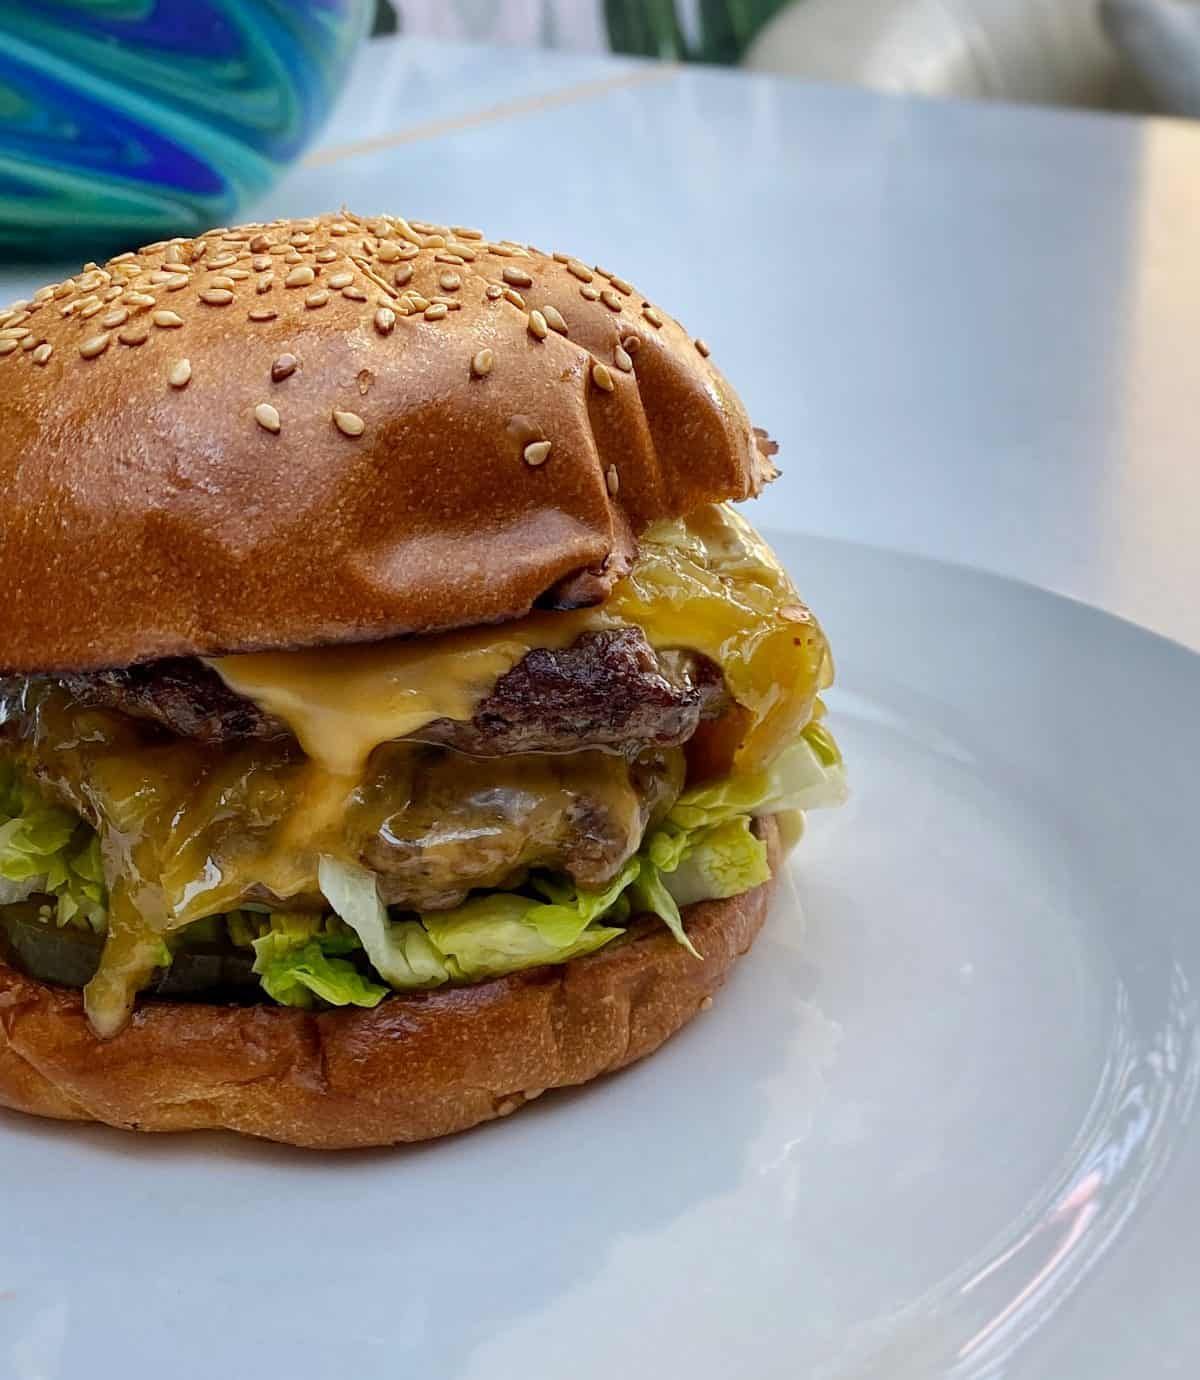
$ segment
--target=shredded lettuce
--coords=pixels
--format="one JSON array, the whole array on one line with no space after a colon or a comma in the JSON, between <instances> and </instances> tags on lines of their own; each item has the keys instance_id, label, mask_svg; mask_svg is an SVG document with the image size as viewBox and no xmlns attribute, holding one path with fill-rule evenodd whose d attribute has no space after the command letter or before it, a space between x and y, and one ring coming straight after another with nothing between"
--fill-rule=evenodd
<instances>
[{"instance_id":1,"label":"shredded lettuce","mask_svg":"<svg viewBox=\"0 0 1200 1380\"><path fill-rule=\"evenodd\" d=\"M478 980L548 963L557 963L598 948L622 932L616 928L591 924L593 919L612 907L637 867L631 862L604 892L582 892L563 886L556 898L547 903L507 892L480 895L449 911L424 913L419 920L390 920L380 899L374 875L362 867L326 856L320 860L319 879L323 894L344 922L357 933L373 966L392 987L402 990L433 987L454 979Z\"/></svg>"},{"instance_id":2,"label":"shredded lettuce","mask_svg":"<svg viewBox=\"0 0 1200 1380\"><path fill-rule=\"evenodd\" d=\"M102 933L107 925L106 893L98 837L77 815L49 803L36 788L25 781L10 762L0 765L0 904L10 904L40 893L55 898L55 919L59 925L82 924Z\"/></svg>"},{"instance_id":3,"label":"shredded lettuce","mask_svg":"<svg viewBox=\"0 0 1200 1380\"><path fill-rule=\"evenodd\" d=\"M386 994L387 988L366 978L344 955L359 948L358 937L330 929L322 915L303 913L276 913L269 917L269 926L261 936L251 941L255 952L254 970L267 994L284 1006L312 1007L315 996L332 1005L376 1006Z\"/></svg>"},{"instance_id":4,"label":"shredded lettuce","mask_svg":"<svg viewBox=\"0 0 1200 1380\"><path fill-rule=\"evenodd\" d=\"M391 987L402 990L436 987L449 980L451 974L424 928L416 921L390 921L378 893L375 875L361 866L324 856L319 861L318 878L323 894L336 913L356 934L372 965Z\"/></svg>"},{"instance_id":5,"label":"shredded lettuce","mask_svg":"<svg viewBox=\"0 0 1200 1380\"><path fill-rule=\"evenodd\" d=\"M720 823L737 815L763 816L784 811L834 807L843 803L846 797L845 773L833 736L815 720L766 768L758 772L736 775L684 792L669 813L666 822L671 829L689 831Z\"/></svg>"},{"instance_id":6,"label":"shredded lettuce","mask_svg":"<svg viewBox=\"0 0 1200 1380\"><path fill-rule=\"evenodd\" d=\"M753 834L750 817L739 815L685 837L687 843L675 868L663 874L663 883L676 905L682 907L701 900L738 895L769 880L770 872L765 843Z\"/></svg>"}]
</instances>

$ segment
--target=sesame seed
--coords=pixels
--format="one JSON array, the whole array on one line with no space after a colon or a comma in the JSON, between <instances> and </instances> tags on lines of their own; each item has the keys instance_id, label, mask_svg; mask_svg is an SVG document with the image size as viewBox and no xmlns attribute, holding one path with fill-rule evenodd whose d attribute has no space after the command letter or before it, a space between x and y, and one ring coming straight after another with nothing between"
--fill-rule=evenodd
<instances>
[{"instance_id":1,"label":"sesame seed","mask_svg":"<svg viewBox=\"0 0 1200 1380\"><path fill-rule=\"evenodd\" d=\"M259 322L269 321L275 319L278 314L276 309L268 307L260 307L249 310L248 319L252 321Z\"/></svg>"},{"instance_id":2,"label":"sesame seed","mask_svg":"<svg viewBox=\"0 0 1200 1380\"><path fill-rule=\"evenodd\" d=\"M606 487L609 494L615 497L619 490L619 475L614 465L610 465L606 472Z\"/></svg>"},{"instance_id":3,"label":"sesame seed","mask_svg":"<svg viewBox=\"0 0 1200 1380\"><path fill-rule=\"evenodd\" d=\"M464 244L456 243L450 243L447 247L447 252L443 255L434 256L443 261L452 261L456 259L466 262L474 262L477 257L476 250Z\"/></svg>"},{"instance_id":4,"label":"sesame seed","mask_svg":"<svg viewBox=\"0 0 1200 1380\"><path fill-rule=\"evenodd\" d=\"M566 335L568 331L567 324L559 311L553 305L546 304L540 309L549 327L559 333Z\"/></svg>"},{"instance_id":5,"label":"sesame seed","mask_svg":"<svg viewBox=\"0 0 1200 1380\"><path fill-rule=\"evenodd\" d=\"M539 339L545 339L548 333L548 325L545 315L539 310L535 309L529 312L527 323L529 332Z\"/></svg>"},{"instance_id":6,"label":"sesame seed","mask_svg":"<svg viewBox=\"0 0 1200 1380\"><path fill-rule=\"evenodd\" d=\"M306 308L313 309L324 307L330 301L330 293L323 288L313 291L306 296L305 303Z\"/></svg>"},{"instance_id":7,"label":"sesame seed","mask_svg":"<svg viewBox=\"0 0 1200 1380\"><path fill-rule=\"evenodd\" d=\"M433 321L442 319L448 315L448 306L444 303L431 303L426 309L424 313L425 320Z\"/></svg>"},{"instance_id":8,"label":"sesame seed","mask_svg":"<svg viewBox=\"0 0 1200 1380\"><path fill-rule=\"evenodd\" d=\"M232 268L227 270L226 277L234 282L247 280L251 276L249 271L241 268Z\"/></svg>"},{"instance_id":9,"label":"sesame seed","mask_svg":"<svg viewBox=\"0 0 1200 1380\"><path fill-rule=\"evenodd\" d=\"M582 282L589 283L593 280L593 274L585 265L576 260L568 260L567 265L568 271L574 276Z\"/></svg>"},{"instance_id":10,"label":"sesame seed","mask_svg":"<svg viewBox=\"0 0 1200 1380\"><path fill-rule=\"evenodd\" d=\"M420 254L420 249L415 245L408 244L400 247L397 257L399 260L404 261L415 259Z\"/></svg>"},{"instance_id":11,"label":"sesame seed","mask_svg":"<svg viewBox=\"0 0 1200 1380\"><path fill-rule=\"evenodd\" d=\"M19 342L9 339L4 339L0 338L0 357L13 353L17 350Z\"/></svg>"},{"instance_id":12,"label":"sesame seed","mask_svg":"<svg viewBox=\"0 0 1200 1380\"><path fill-rule=\"evenodd\" d=\"M30 329L22 326L16 327L7 327L0 331L0 338L18 341L30 335L31 333Z\"/></svg>"},{"instance_id":13,"label":"sesame seed","mask_svg":"<svg viewBox=\"0 0 1200 1380\"><path fill-rule=\"evenodd\" d=\"M164 263L169 264L179 264L182 260L182 250L181 245L178 241L168 244L164 257Z\"/></svg>"},{"instance_id":14,"label":"sesame seed","mask_svg":"<svg viewBox=\"0 0 1200 1380\"><path fill-rule=\"evenodd\" d=\"M261 254L253 257L251 261L252 269L257 272L262 272L268 270L271 265L271 260L269 255Z\"/></svg>"},{"instance_id":15,"label":"sesame seed","mask_svg":"<svg viewBox=\"0 0 1200 1380\"><path fill-rule=\"evenodd\" d=\"M288 248L284 255L284 263L297 265L302 263L304 256L298 251L293 248Z\"/></svg>"},{"instance_id":16,"label":"sesame seed","mask_svg":"<svg viewBox=\"0 0 1200 1380\"><path fill-rule=\"evenodd\" d=\"M511 287L504 287L502 290L503 298L524 311L526 304L525 299L521 294Z\"/></svg>"},{"instance_id":17,"label":"sesame seed","mask_svg":"<svg viewBox=\"0 0 1200 1380\"><path fill-rule=\"evenodd\" d=\"M565 265L569 265L571 261L571 256L559 251L554 251L551 257L557 262Z\"/></svg>"},{"instance_id":18,"label":"sesame seed","mask_svg":"<svg viewBox=\"0 0 1200 1380\"><path fill-rule=\"evenodd\" d=\"M606 307L614 311L621 311L623 303L620 297L611 289L604 289L600 294L600 299Z\"/></svg>"},{"instance_id":19,"label":"sesame seed","mask_svg":"<svg viewBox=\"0 0 1200 1380\"><path fill-rule=\"evenodd\" d=\"M52 297L57 285L50 285L39 289L34 293L33 302L39 305Z\"/></svg>"},{"instance_id":20,"label":"sesame seed","mask_svg":"<svg viewBox=\"0 0 1200 1380\"><path fill-rule=\"evenodd\" d=\"M267 273L260 278L256 284L256 295L262 295L269 291L274 281L274 273Z\"/></svg>"},{"instance_id":21,"label":"sesame seed","mask_svg":"<svg viewBox=\"0 0 1200 1380\"><path fill-rule=\"evenodd\" d=\"M545 463L551 450L551 442L542 440L530 443L524 447L523 456L526 463L532 467L537 467Z\"/></svg>"},{"instance_id":22,"label":"sesame seed","mask_svg":"<svg viewBox=\"0 0 1200 1380\"><path fill-rule=\"evenodd\" d=\"M173 275L163 270L158 270L149 275L149 282L154 285L161 285L170 281Z\"/></svg>"},{"instance_id":23,"label":"sesame seed","mask_svg":"<svg viewBox=\"0 0 1200 1380\"><path fill-rule=\"evenodd\" d=\"M451 292L458 290L461 285L461 280L460 275L454 272L445 272L439 275L439 285L444 291Z\"/></svg>"},{"instance_id":24,"label":"sesame seed","mask_svg":"<svg viewBox=\"0 0 1200 1380\"><path fill-rule=\"evenodd\" d=\"M183 319L176 312L169 310L156 310L151 318L156 326L162 328L178 328L184 325Z\"/></svg>"},{"instance_id":25,"label":"sesame seed","mask_svg":"<svg viewBox=\"0 0 1200 1380\"><path fill-rule=\"evenodd\" d=\"M291 244L297 247L302 247L308 244L311 238L310 234L303 232L295 232L290 237Z\"/></svg>"},{"instance_id":26,"label":"sesame seed","mask_svg":"<svg viewBox=\"0 0 1200 1380\"><path fill-rule=\"evenodd\" d=\"M84 340L79 346L79 352L85 358L93 358L103 353L108 348L111 341L111 335L107 332L102 332Z\"/></svg>"},{"instance_id":27,"label":"sesame seed","mask_svg":"<svg viewBox=\"0 0 1200 1380\"><path fill-rule=\"evenodd\" d=\"M607 279L611 279L612 275L609 270L606 269L599 265L594 265L594 271L601 276Z\"/></svg>"},{"instance_id":28,"label":"sesame seed","mask_svg":"<svg viewBox=\"0 0 1200 1380\"><path fill-rule=\"evenodd\" d=\"M139 292L127 292L122 300L127 306L139 308L149 308L156 305L156 300L154 296Z\"/></svg>"},{"instance_id":29,"label":"sesame seed","mask_svg":"<svg viewBox=\"0 0 1200 1380\"><path fill-rule=\"evenodd\" d=\"M614 351L614 362L617 368L625 372L631 372L633 368L633 362L631 357L624 348L618 345Z\"/></svg>"},{"instance_id":30,"label":"sesame seed","mask_svg":"<svg viewBox=\"0 0 1200 1380\"><path fill-rule=\"evenodd\" d=\"M487 300L498 300L504 295L504 289L496 284L489 284L485 293Z\"/></svg>"},{"instance_id":31,"label":"sesame seed","mask_svg":"<svg viewBox=\"0 0 1200 1380\"><path fill-rule=\"evenodd\" d=\"M359 437L365 429L365 423L361 417L349 411L335 410L333 414L333 420L339 431L349 437Z\"/></svg>"},{"instance_id":32,"label":"sesame seed","mask_svg":"<svg viewBox=\"0 0 1200 1380\"><path fill-rule=\"evenodd\" d=\"M309 286L315 281L315 273L312 267L304 265L292 268L288 273L284 281L288 289Z\"/></svg>"},{"instance_id":33,"label":"sesame seed","mask_svg":"<svg viewBox=\"0 0 1200 1380\"><path fill-rule=\"evenodd\" d=\"M422 247L427 248L439 249L444 248L446 244L446 240L443 235L435 233L425 236Z\"/></svg>"},{"instance_id":34,"label":"sesame seed","mask_svg":"<svg viewBox=\"0 0 1200 1380\"><path fill-rule=\"evenodd\" d=\"M126 251L110 260L110 265L116 265L129 262L134 260L136 256L133 251Z\"/></svg>"},{"instance_id":35,"label":"sesame seed","mask_svg":"<svg viewBox=\"0 0 1200 1380\"><path fill-rule=\"evenodd\" d=\"M413 274L413 268L410 264L405 264L396 269L393 276L393 280L396 286L402 286L409 282Z\"/></svg>"},{"instance_id":36,"label":"sesame seed","mask_svg":"<svg viewBox=\"0 0 1200 1380\"><path fill-rule=\"evenodd\" d=\"M271 245L268 253L273 256L285 255L289 252L288 247L285 243L275 243Z\"/></svg>"},{"instance_id":37,"label":"sesame seed","mask_svg":"<svg viewBox=\"0 0 1200 1380\"><path fill-rule=\"evenodd\" d=\"M314 257L316 262L323 264L335 261L338 257L338 250L327 246L317 251Z\"/></svg>"},{"instance_id":38,"label":"sesame seed","mask_svg":"<svg viewBox=\"0 0 1200 1380\"><path fill-rule=\"evenodd\" d=\"M423 313L430 305L429 300L415 291L411 291L404 297L410 308Z\"/></svg>"},{"instance_id":39,"label":"sesame seed","mask_svg":"<svg viewBox=\"0 0 1200 1380\"><path fill-rule=\"evenodd\" d=\"M462 266L466 261L462 256L449 251L439 251L434 256L434 261L438 263L445 263L457 266Z\"/></svg>"},{"instance_id":40,"label":"sesame seed","mask_svg":"<svg viewBox=\"0 0 1200 1380\"><path fill-rule=\"evenodd\" d=\"M711 353L709 345L702 338L698 338L693 342L698 353L703 357L707 358Z\"/></svg>"},{"instance_id":41,"label":"sesame seed","mask_svg":"<svg viewBox=\"0 0 1200 1380\"><path fill-rule=\"evenodd\" d=\"M289 353L285 353L277 358L271 366L271 377L274 382L280 382L291 376L298 366L298 358Z\"/></svg>"},{"instance_id":42,"label":"sesame seed","mask_svg":"<svg viewBox=\"0 0 1200 1380\"><path fill-rule=\"evenodd\" d=\"M615 381L607 366L598 362L592 365L591 375L593 381L602 391L613 392L615 388Z\"/></svg>"},{"instance_id":43,"label":"sesame seed","mask_svg":"<svg viewBox=\"0 0 1200 1380\"><path fill-rule=\"evenodd\" d=\"M600 292L594 286L583 285L580 289L581 295L586 299L592 301L598 300L600 296Z\"/></svg>"},{"instance_id":44,"label":"sesame seed","mask_svg":"<svg viewBox=\"0 0 1200 1380\"><path fill-rule=\"evenodd\" d=\"M632 285L627 281L615 275L609 275L609 280L612 286L619 292L627 295L633 291Z\"/></svg>"},{"instance_id":45,"label":"sesame seed","mask_svg":"<svg viewBox=\"0 0 1200 1380\"><path fill-rule=\"evenodd\" d=\"M248 247L253 253L260 254L265 252L269 249L271 241L265 234L258 234L250 239Z\"/></svg>"},{"instance_id":46,"label":"sesame seed","mask_svg":"<svg viewBox=\"0 0 1200 1380\"><path fill-rule=\"evenodd\" d=\"M58 285L54 290L53 297L58 300L68 296L75 291L75 284L73 280L66 280ZM110 292L121 292L120 287L107 290Z\"/></svg>"},{"instance_id":47,"label":"sesame seed","mask_svg":"<svg viewBox=\"0 0 1200 1380\"><path fill-rule=\"evenodd\" d=\"M657 328L663 326L663 319L660 313L651 305L648 304L643 306L643 315L647 321Z\"/></svg>"},{"instance_id":48,"label":"sesame seed","mask_svg":"<svg viewBox=\"0 0 1200 1380\"><path fill-rule=\"evenodd\" d=\"M379 307L374 316L374 327L382 335L389 335L394 327L396 320L396 312L388 307Z\"/></svg>"},{"instance_id":49,"label":"sesame seed","mask_svg":"<svg viewBox=\"0 0 1200 1380\"><path fill-rule=\"evenodd\" d=\"M254 409L254 415L257 422L262 428L272 433L278 433L282 427L278 410L268 402L258 403Z\"/></svg>"},{"instance_id":50,"label":"sesame seed","mask_svg":"<svg viewBox=\"0 0 1200 1380\"><path fill-rule=\"evenodd\" d=\"M621 346L631 355L636 354L640 348L641 344L640 338L635 335L628 335L621 338Z\"/></svg>"},{"instance_id":51,"label":"sesame seed","mask_svg":"<svg viewBox=\"0 0 1200 1380\"><path fill-rule=\"evenodd\" d=\"M706 995L699 1004L699 1009L706 1012L712 1009L714 1003L712 995Z\"/></svg>"},{"instance_id":52,"label":"sesame seed","mask_svg":"<svg viewBox=\"0 0 1200 1380\"><path fill-rule=\"evenodd\" d=\"M348 271L341 271L330 276L327 280L328 286L332 289L339 290L352 284L354 279L353 273Z\"/></svg>"},{"instance_id":53,"label":"sesame seed","mask_svg":"<svg viewBox=\"0 0 1200 1380\"><path fill-rule=\"evenodd\" d=\"M149 338L150 328L144 321L124 327L119 333L117 338L122 344L133 347L143 344Z\"/></svg>"},{"instance_id":54,"label":"sesame seed","mask_svg":"<svg viewBox=\"0 0 1200 1380\"><path fill-rule=\"evenodd\" d=\"M484 239L483 232L475 228L456 225L451 227L452 233L457 237L461 239L476 240L480 240Z\"/></svg>"},{"instance_id":55,"label":"sesame seed","mask_svg":"<svg viewBox=\"0 0 1200 1380\"><path fill-rule=\"evenodd\" d=\"M494 352L486 347L476 352L471 361L471 371L474 376L482 378L486 376L491 372L494 362Z\"/></svg>"},{"instance_id":56,"label":"sesame seed","mask_svg":"<svg viewBox=\"0 0 1200 1380\"><path fill-rule=\"evenodd\" d=\"M41 343L43 343L42 339L32 335L20 342L22 350L28 352L33 350Z\"/></svg>"},{"instance_id":57,"label":"sesame seed","mask_svg":"<svg viewBox=\"0 0 1200 1380\"><path fill-rule=\"evenodd\" d=\"M53 352L53 346L47 342L43 342L36 347L33 352L31 358L35 364L41 366L46 364L50 358Z\"/></svg>"},{"instance_id":58,"label":"sesame seed","mask_svg":"<svg viewBox=\"0 0 1200 1380\"><path fill-rule=\"evenodd\" d=\"M811 614L804 606L797 604L791 604L781 607L778 611L779 616L786 621L797 623L807 623L811 621Z\"/></svg>"},{"instance_id":59,"label":"sesame seed","mask_svg":"<svg viewBox=\"0 0 1200 1380\"><path fill-rule=\"evenodd\" d=\"M215 270L236 264L236 254L224 254L216 258L209 260L208 268Z\"/></svg>"},{"instance_id":60,"label":"sesame seed","mask_svg":"<svg viewBox=\"0 0 1200 1380\"><path fill-rule=\"evenodd\" d=\"M401 247L394 240L385 240L380 243L377 256L382 263L393 263L401 259Z\"/></svg>"},{"instance_id":61,"label":"sesame seed","mask_svg":"<svg viewBox=\"0 0 1200 1380\"><path fill-rule=\"evenodd\" d=\"M361 288L357 286L350 286L343 290L343 297L350 300L363 301L367 301L367 293Z\"/></svg>"},{"instance_id":62,"label":"sesame seed","mask_svg":"<svg viewBox=\"0 0 1200 1380\"><path fill-rule=\"evenodd\" d=\"M532 278L530 274L519 268L509 265L505 265L502 270L502 277L504 281L514 286L527 288L532 286Z\"/></svg>"},{"instance_id":63,"label":"sesame seed","mask_svg":"<svg viewBox=\"0 0 1200 1380\"><path fill-rule=\"evenodd\" d=\"M106 313L99 324L106 329L114 329L122 325L128 320L129 314L125 308L117 308Z\"/></svg>"},{"instance_id":64,"label":"sesame seed","mask_svg":"<svg viewBox=\"0 0 1200 1380\"><path fill-rule=\"evenodd\" d=\"M103 303L97 299L94 299L81 308L79 314L84 319L89 319L103 309Z\"/></svg>"},{"instance_id":65,"label":"sesame seed","mask_svg":"<svg viewBox=\"0 0 1200 1380\"><path fill-rule=\"evenodd\" d=\"M199 299L206 304L218 306L229 305L235 300L233 292L224 288L211 288L203 291L199 294Z\"/></svg>"},{"instance_id":66,"label":"sesame seed","mask_svg":"<svg viewBox=\"0 0 1200 1380\"><path fill-rule=\"evenodd\" d=\"M168 371L167 379L170 386L179 389L185 387L192 377L192 367L189 359L183 358L173 363Z\"/></svg>"}]
</instances>

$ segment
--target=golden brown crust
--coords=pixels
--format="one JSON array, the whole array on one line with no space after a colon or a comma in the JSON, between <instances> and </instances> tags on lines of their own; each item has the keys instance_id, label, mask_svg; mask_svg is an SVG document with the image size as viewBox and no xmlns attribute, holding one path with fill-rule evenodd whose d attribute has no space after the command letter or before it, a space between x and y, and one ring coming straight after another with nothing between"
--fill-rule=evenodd
<instances>
[{"instance_id":1,"label":"golden brown crust","mask_svg":"<svg viewBox=\"0 0 1200 1380\"><path fill-rule=\"evenodd\" d=\"M634 925L629 939L569 963L465 988L391 997L373 1011L345 1010L317 1014L270 1006L233 1007L146 1002L116 1038L102 1042L88 1027L79 994L38 983L0 964L0 1105L27 1112L151 1132L222 1128L308 1148L353 1148L422 1140L451 1133L508 1113L548 1088L580 1084L648 1055L699 1011L762 926L773 886L769 883L732 899L699 903L685 911L688 931L704 959L693 959L657 921ZM773 819L762 823L774 871L779 861L778 835Z\"/></svg>"},{"instance_id":2,"label":"golden brown crust","mask_svg":"<svg viewBox=\"0 0 1200 1380\"><path fill-rule=\"evenodd\" d=\"M774 472L735 394L684 329L619 278L509 242L495 244L460 230L341 215L228 230L150 247L40 292L28 306L0 313L0 477L5 499L0 566L6 593L0 669L15 672L100 668L156 657L364 639L514 618L555 587L577 600L600 599L631 553L631 531L707 502L753 495Z\"/></svg>"}]
</instances>

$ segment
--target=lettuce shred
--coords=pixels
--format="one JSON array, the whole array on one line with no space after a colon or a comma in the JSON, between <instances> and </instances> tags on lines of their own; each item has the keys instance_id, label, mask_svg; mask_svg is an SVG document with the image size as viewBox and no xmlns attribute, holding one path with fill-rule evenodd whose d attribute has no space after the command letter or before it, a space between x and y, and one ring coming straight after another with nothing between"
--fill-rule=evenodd
<instances>
[{"instance_id":1,"label":"lettuce shred","mask_svg":"<svg viewBox=\"0 0 1200 1380\"><path fill-rule=\"evenodd\" d=\"M0 764L0 905L23 901L35 895L49 897L56 924L85 926L101 934L107 927L107 897L98 835L73 813L52 804L10 764Z\"/></svg>"}]
</instances>

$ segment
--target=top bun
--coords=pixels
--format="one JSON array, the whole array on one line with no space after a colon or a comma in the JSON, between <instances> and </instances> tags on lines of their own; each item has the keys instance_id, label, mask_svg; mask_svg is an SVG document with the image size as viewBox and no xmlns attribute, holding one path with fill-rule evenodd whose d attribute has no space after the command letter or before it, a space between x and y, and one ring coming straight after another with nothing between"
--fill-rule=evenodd
<instances>
[{"instance_id":1,"label":"top bun","mask_svg":"<svg viewBox=\"0 0 1200 1380\"><path fill-rule=\"evenodd\" d=\"M4 590L0 670L19 673L99 669L167 655L201 655L361 640L511 619L541 601L563 606L601 600L633 556L633 536L653 520L756 493L775 472L737 397L707 358L708 349L617 275L473 230L340 213L157 243L83 272L0 314L0 576Z\"/></svg>"}]
</instances>

